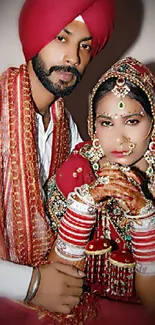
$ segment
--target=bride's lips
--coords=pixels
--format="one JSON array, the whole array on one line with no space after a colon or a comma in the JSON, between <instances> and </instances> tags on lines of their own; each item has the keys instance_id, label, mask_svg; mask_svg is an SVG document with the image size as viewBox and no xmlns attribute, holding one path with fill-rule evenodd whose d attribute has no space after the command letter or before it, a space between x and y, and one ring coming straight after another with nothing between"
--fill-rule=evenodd
<instances>
[{"instance_id":1,"label":"bride's lips","mask_svg":"<svg viewBox=\"0 0 155 325\"><path fill-rule=\"evenodd\" d=\"M128 152L126 151L119 151L116 150L111 152L115 157L124 157L125 156L124 153Z\"/></svg>"}]
</instances>

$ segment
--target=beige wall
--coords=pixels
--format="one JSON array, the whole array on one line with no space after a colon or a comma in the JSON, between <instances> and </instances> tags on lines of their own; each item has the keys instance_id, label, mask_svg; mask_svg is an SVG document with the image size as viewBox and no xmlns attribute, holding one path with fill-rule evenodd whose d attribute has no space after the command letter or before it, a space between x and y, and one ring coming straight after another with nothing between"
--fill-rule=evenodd
<instances>
[{"instance_id":1,"label":"beige wall","mask_svg":"<svg viewBox=\"0 0 155 325\"><path fill-rule=\"evenodd\" d=\"M24 1L22 0L0 0L0 54L0 72L1 72L5 69L11 66L17 66L21 63L24 62L24 58L22 52L21 45L18 36L18 17L20 10L21 7Z\"/></svg>"},{"instance_id":2,"label":"beige wall","mask_svg":"<svg viewBox=\"0 0 155 325\"><path fill-rule=\"evenodd\" d=\"M79 126L81 133L84 138L87 138L86 124L87 110L87 101L88 95L92 87L100 75L102 71L105 71L113 63L118 59L127 55L130 55L135 57L148 65L155 74L155 0L116 0L116 20L114 33L110 41L106 47L93 61L89 66L85 75L80 85L66 101L68 107ZM23 0L0 0L0 38L1 42L0 51L0 72L1 72L10 66L17 66L24 62L20 43L18 37L18 28L17 19Z\"/></svg>"}]
</instances>

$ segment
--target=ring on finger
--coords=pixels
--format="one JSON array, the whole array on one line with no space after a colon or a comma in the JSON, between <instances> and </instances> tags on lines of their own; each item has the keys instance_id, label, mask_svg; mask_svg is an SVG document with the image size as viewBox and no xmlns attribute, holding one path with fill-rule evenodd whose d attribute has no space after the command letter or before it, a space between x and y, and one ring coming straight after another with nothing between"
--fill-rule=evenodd
<instances>
[{"instance_id":1,"label":"ring on finger","mask_svg":"<svg viewBox=\"0 0 155 325\"><path fill-rule=\"evenodd\" d=\"M110 176L101 176L97 179L96 183L97 185L101 185L104 184L102 185L109 184L110 178Z\"/></svg>"}]
</instances>

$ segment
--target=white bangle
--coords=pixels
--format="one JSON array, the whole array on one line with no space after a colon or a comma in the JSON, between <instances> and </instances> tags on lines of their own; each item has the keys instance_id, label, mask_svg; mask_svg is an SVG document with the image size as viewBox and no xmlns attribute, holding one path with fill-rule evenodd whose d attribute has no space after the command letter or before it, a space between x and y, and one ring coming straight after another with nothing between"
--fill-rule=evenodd
<instances>
[{"instance_id":1,"label":"white bangle","mask_svg":"<svg viewBox=\"0 0 155 325\"><path fill-rule=\"evenodd\" d=\"M55 252L60 256L70 260L79 260L84 258L85 254L85 244L84 247L79 247L75 245L68 243L58 235L57 242L56 240Z\"/></svg>"},{"instance_id":2,"label":"white bangle","mask_svg":"<svg viewBox=\"0 0 155 325\"><path fill-rule=\"evenodd\" d=\"M146 231L152 228L149 227L152 227L154 221L155 209L153 209L150 213L143 215L129 215L126 213L124 214L126 218L130 221L130 225L133 229L141 232L142 231Z\"/></svg>"},{"instance_id":3,"label":"white bangle","mask_svg":"<svg viewBox=\"0 0 155 325\"><path fill-rule=\"evenodd\" d=\"M74 190L74 191L76 194L81 200L81 201L85 203L86 205L91 206L96 209L95 202L93 198L89 192L89 185L87 184L85 184L80 187L76 187Z\"/></svg>"},{"instance_id":4,"label":"white bangle","mask_svg":"<svg viewBox=\"0 0 155 325\"><path fill-rule=\"evenodd\" d=\"M142 263L138 262L136 264L136 273L143 275L150 276L151 276L155 275L155 262L150 262L150 263L148 262L144 263L146 262Z\"/></svg>"}]
</instances>

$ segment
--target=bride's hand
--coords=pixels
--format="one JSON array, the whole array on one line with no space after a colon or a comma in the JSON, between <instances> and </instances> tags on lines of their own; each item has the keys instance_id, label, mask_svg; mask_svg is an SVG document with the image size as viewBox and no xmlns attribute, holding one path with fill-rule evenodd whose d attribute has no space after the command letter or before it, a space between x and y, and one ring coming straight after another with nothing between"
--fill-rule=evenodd
<instances>
[{"instance_id":1,"label":"bride's hand","mask_svg":"<svg viewBox=\"0 0 155 325\"><path fill-rule=\"evenodd\" d=\"M115 165L109 165L102 168L98 173L98 178L96 183L92 184L92 188L90 188L90 192L93 197L95 202L100 202L112 197L118 200L119 204L125 209L123 210L129 210L131 214L139 214L140 210L148 203L141 189L140 185L142 181L139 175L138 175L133 171L127 168L123 168L119 166Z\"/></svg>"}]
</instances>

